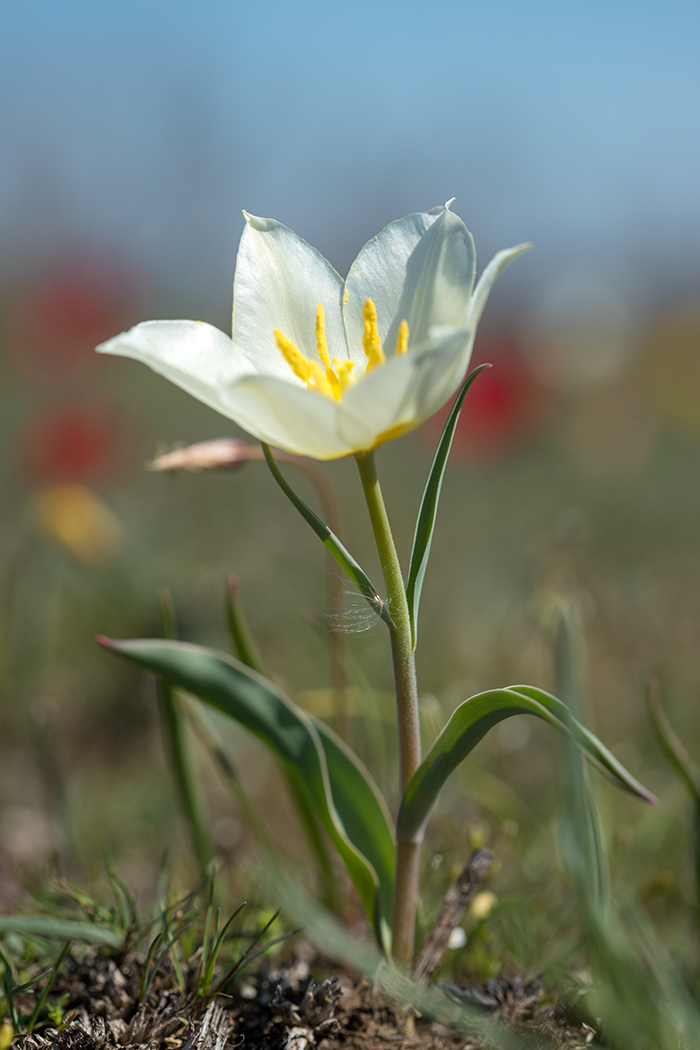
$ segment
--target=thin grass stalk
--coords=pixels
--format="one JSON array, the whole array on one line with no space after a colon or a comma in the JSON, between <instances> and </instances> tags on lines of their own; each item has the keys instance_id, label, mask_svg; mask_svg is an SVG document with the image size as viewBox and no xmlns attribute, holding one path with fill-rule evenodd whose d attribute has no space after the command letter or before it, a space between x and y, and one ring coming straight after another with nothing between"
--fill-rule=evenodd
<instances>
[{"instance_id":1,"label":"thin grass stalk","mask_svg":"<svg viewBox=\"0 0 700 1050\"><path fill-rule=\"evenodd\" d=\"M25 1034L29 1035L33 1030L51 987L58 971L71 947L72 940L68 940L64 946L56 962L52 968L48 979L38 999L34 1010L28 1022L25 1030Z\"/></svg>"}]
</instances>

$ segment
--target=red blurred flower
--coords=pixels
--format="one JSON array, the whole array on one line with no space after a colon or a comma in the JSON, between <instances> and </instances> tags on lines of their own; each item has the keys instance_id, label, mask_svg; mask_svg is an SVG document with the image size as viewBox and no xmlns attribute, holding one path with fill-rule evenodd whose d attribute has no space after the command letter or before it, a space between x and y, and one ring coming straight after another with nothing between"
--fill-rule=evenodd
<instances>
[{"instance_id":1,"label":"red blurred flower","mask_svg":"<svg viewBox=\"0 0 700 1050\"><path fill-rule=\"evenodd\" d=\"M52 275L29 286L18 294L10 317L9 332L9 346L14 365L20 374L31 380L54 378L83 369L94 361L94 347L119 325L122 313L123 292L114 276L98 265L90 269L83 265L69 271Z\"/></svg>"},{"instance_id":2,"label":"red blurred flower","mask_svg":"<svg viewBox=\"0 0 700 1050\"><path fill-rule=\"evenodd\" d=\"M123 464L128 442L123 439L130 431L111 408L80 405L74 405L46 410L32 422L25 436L21 459L24 470L33 484L68 482L91 483L110 475Z\"/></svg>"},{"instance_id":3,"label":"red blurred flower","mask_svg":"<svg viewBox=\"0 0 700 1050\"><path fill-rule=\"evenodd\" d=\"M494 366L478 376L468 392L455 433L453 453L467 459L492 458L505 453L526 436L543 404L544 392L524 363L517 340L510 332L499 332L477 340L471 367L488 361ZM444 425L449 409L449 404L427 423L425 428L431 442L435 441Z\"/></svg>"}]
</instances>

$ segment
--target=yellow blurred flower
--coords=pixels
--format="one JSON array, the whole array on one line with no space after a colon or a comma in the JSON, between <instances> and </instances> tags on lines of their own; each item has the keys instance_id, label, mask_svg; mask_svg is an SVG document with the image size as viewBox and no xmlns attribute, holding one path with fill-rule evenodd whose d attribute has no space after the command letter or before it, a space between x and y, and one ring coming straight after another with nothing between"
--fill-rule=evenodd
<instances>
[{"instance_id":1,"label":"yellow blurred flower","mask_svg":"<svg viewBox=\"0 0 700 1050\"><path fill-rule=\"evenodd\" d=\"M123 539L123 527L109 508L92 492L84 486L74 483L50 486L36 495L36 509L39 522L46 533L64 547L81 563L90 566L101 564L113 557L121 546Z\"/></svg>"},{"instance_id":2,"label":"yellow blurred flower","mask_svg":"<svg viewBox=\"0 0 700 1050\"><path fill-rule=\"evenodd\" d=\"M482 891L477 893L472 902L469 911L470 918L479 921L486 919L493 910L498 901L497 895L490 891Z\"/></svg>"}]
</instances>

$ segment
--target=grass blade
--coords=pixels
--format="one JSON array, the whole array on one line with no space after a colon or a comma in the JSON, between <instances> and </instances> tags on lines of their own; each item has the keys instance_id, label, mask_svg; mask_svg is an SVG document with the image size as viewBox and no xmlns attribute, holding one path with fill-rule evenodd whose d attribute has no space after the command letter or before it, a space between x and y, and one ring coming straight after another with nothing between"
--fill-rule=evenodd
<instances>
[{"instance_id":1,"label":"grass blade","mask_svg":"<svg viewBox=\"0 0 700 1050\"><path fill-rule=\"evenodd\" d=\"M159 708L163 733L169 764L171 769L182 814L189 829L193 847L201 872L205 873L214 854L195 780L185 723L172 685L162 677L158 679ZM164 638L173 639L177 637L175 610L170 592L162 587L158 592L161 620L161 629Z\"/></svg>"},{"instance_id":2,"label":"grass blade","mask_svg":"<svg viewBox=\"0 0 700 1050\"><path fill-rule=\"evenodd\" d=\"M50 975L38 999L34 1010L27 1024L25 1031L27 1035L32 1032L56 975L62 964L71 946L72 941L68 939L55 964L49 972Z\"/></svg>"},{"instance_id":3,"label":"grass blade","mask_svg":"<svg viewBox=\"0 0 700 1050\"><path fill-rule=\"evenodd\" d=\"M123 938L115 930L99 924L58 918L48 915L31 915L11 916L1 915L0 920L0 934L12 932L24 936L39 936L59 940L72 939L86 943L97 944L118 948L123 944Z\"/></svg>"},{"instance_id":4,"label":"grass blade","mask_svg":"<svg viewBox=\"0 0 700 1050\"><path fill-rule=\"evenodd\" d=\"M242 663L261 674L266 675L266 671L261 658L256 644L245 617L239 595L239 583L237 575L230 575L227 582L227 616L230 635L234 650L234 654Z\"/></svg>"},{"instance_id":5,"label":"grass blade","mask_svg":"<svg viewBox=\"0 0 700 1050\"><path fill-rule=\"evenodd\" d=\"M462 385L455 398L442 431L436 450L425 487L417 520L406 586L406 594L409 612L413 650L417 643L417 628L418 612L423 582L431 547L444 475L456 427L466 395L477 376L490 365L482 364L471 372Z\"/></svg>"}]
</instances>

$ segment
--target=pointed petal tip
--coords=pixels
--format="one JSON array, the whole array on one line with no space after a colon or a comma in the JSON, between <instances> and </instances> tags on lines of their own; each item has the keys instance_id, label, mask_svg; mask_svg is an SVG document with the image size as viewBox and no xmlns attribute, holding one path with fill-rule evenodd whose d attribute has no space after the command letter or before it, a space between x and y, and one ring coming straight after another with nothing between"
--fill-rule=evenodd
<instances>
[{"instance_id":1,"label":"pointed petal tip","mask_svg":"<svg viewBox=\"0 0 700 1050\"><path fill-rule=\"evenodd\" d=\"M275 228L275 224L274 220L253 215L244 209L242 211L246 224L252 229L258 232L268 232Z\"/></svg>"},{"instance_id":2,"label":"pointed petal tip","mask_svg":"<svg viewBox=\"0 0 700 1050\"><path fill-rule=\"evenodd\" d=\"M111 344L113 344L115 338L119 337L112 337L112 338L101 343L95 347L95 352L100 353L111 353Z\"/></svg>"},{"instance_id":3,"label":"pointed petal tip","mask_svg":"<svg viewBox=\"0 0 700 1050\"><path fill-rule=\"evenodd\" d=\"M112 649L116 648L116 642L106 636L105 636L99 634L95 636L95 642L104 648L108 649Z\"/></svg>"},{"instance_id":4,"label":"pointed petal tip","mask_svg":"<svg viewBox=\"0 0 700 1050\"><path fill-rule=\"evenodd\" d=\"M445 204L444 207L449 210L451 206L454 202L456 199L456 197L452 197L454 198L450 198Z\"/></svg>"}]
</instances>

